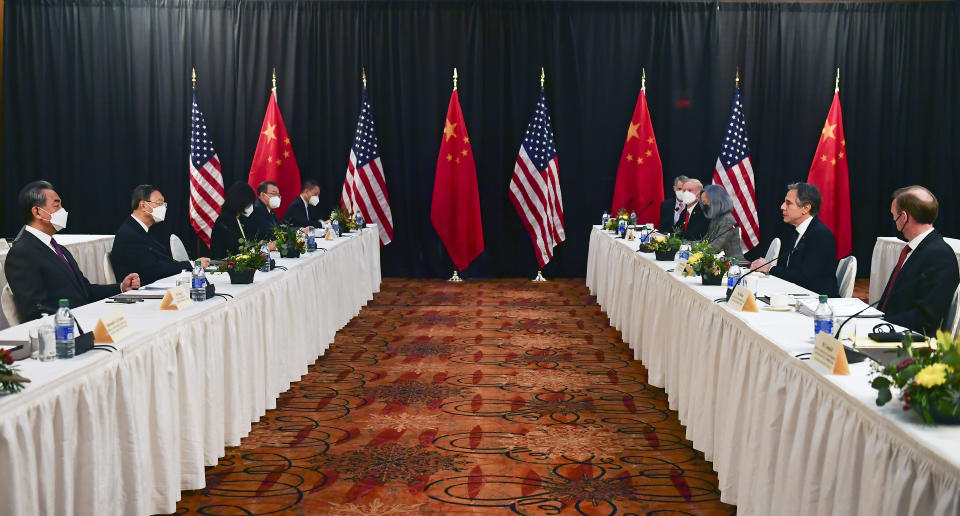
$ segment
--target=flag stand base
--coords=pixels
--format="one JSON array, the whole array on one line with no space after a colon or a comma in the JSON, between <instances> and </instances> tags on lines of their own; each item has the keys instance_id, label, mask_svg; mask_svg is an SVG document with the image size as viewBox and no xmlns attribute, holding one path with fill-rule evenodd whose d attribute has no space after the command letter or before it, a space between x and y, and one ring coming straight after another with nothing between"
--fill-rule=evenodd
<instances>
[{"instance_id":1,"label":"flag stand base","mask_svg":"<svg viewBox=\"0 0 960 516\"><path fill-rule=\"evenodd\" d=\"M452 276L446 281L451 282L463 282L462 278L459 277L458 273L459 272L455 269Z\"/></svg>"},{"instance_id":2,"label":"flag stand base","mask_svg":"<svg viewBox=\"0 0 960 516\"><path fill-rule=\"evenodd\" d=\"M537 276L531 281L534 282L545 282L549 281L542 275L542 270L538 270Z\"/></svg>"}]
</instances>

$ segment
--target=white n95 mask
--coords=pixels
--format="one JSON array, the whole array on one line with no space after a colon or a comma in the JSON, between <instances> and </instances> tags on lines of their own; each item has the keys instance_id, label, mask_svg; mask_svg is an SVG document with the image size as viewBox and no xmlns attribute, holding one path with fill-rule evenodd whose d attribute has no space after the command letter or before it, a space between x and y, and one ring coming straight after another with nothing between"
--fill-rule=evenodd
<instances>
[{"instance_id":1,"label":"white n95 mask","mask_svg":"<svg viewBox=\"0 0 960 516\"><path fill-rule=\"evenodd\" d=\"M315 195L310 197L308 203L312 206L317 206L319 203L319 197Z\"/></svg>"},{"instance_id":2,"label":"white n95 mask","mask_svg":"<svg viewBox=\"0 0 960 516\"><path fill-rule=\"evenodd\" d=\"M682 191L681 198L680 198L683 203L688 205L692 203L696 200L696 195L691 192L687 191Z\"/></svg>"},{"instance_id":3,"label":"white n95 mask","mask_svg":"<svg viewBox=\"0 0 960 516\"><path fill-rule=\"evenodd\" d=\"M271 197L269 201L269 206L271 209L275 209L279 207L281 203L281 198L278 194L278 196Z\"/></svg>"},{"instance_id":4,"label":"white n95 mask","mask_svg":"<svg viewBox=\"0 0 960 516\"><path fill-rule=\"evenodd\" d=\"M56 231L61 231L67 227L68 211L61 207L61 209L55 212L51 213L39 208L42 211L50 215L49 221Z\"/></svg>"},{"instance_id":5,"label":"white n95 mask","mask_svg":"<svg viewBox=\"0 0 960 516\"><path fill-rule=\"evenodd\" d=\"M163 221L165 219L165 215L167 207L166 205L162 205L153 208L151 215L153 217L154 221L158 223Z\"/></svg>"}]
</instances>

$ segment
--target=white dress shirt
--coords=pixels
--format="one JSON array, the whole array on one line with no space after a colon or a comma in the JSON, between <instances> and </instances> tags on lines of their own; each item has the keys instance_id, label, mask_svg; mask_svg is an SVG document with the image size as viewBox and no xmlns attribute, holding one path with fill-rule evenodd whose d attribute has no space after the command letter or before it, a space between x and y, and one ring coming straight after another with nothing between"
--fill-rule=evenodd
<instances>
[{"instance_id":1,"label":"white dress shirt","mask_svg":"<svg viewBox=\"0 0 960 516\"><path fill-rule=\"evenodd\" d=\"M53 247L51 243L52 236L29 225L25 225L24 229L32 234L38 238L42 242L53 252L56 254L56 251Z\"/></svg>"},{"instance_id":2,"label":"white dress shirt","mask_svg":"<svg viewBox=\"0 0 960 516\"><path fill-rule=\"evenodd\" d=\"M133 215L131 213L131 218L132 218L143 228L145 232L149 232L149 227L142 221Z\"/></svg>"},{"instance_id":3,"label":"white dress shirt","mask_svg":"<svg viewBox=\"0 0 960 516\"><path fill-rule=\"evenodd\" d=\"M813 219L813 217L811 216L799 224L796 228L798 235L796 239L794 245L795 249L797 245Z\"/></svg>"}]
</instances>

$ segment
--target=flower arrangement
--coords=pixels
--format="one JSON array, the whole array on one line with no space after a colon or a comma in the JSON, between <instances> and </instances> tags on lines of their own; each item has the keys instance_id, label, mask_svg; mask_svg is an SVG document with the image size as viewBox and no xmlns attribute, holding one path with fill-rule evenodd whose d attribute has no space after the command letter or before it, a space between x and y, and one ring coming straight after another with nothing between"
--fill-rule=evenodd
<instances>
[{"instance_id":1,"label":"flower arrangement","mask_svg":"<svg viewBox=\"0 0 960 516\"><path fill-rule=\"evenodd\" d=\"M876 402L877 406L883 406L893 398L891 388L895 386L900 392L899 398L903 403L903 411L914 409L927 424L960 422L960 338L954 339L948 332L938 331L936 349L928 347L914 347L909 336L905 335L901 346L897 351L898 357L904 357L898 364L883 366L875 363L872 387L878 391Z\"/></svg>"},{"instance_id":2,"label":"flower arrangement","mask_svg":"<svg viewBox=\"0 0 960 516\"><path fill-rule=\"evenodd\" d=\"M649 247L653 252L672 253L676 253L680 248L684 241L676 234L672 234L667 236L659 236L651 239Z\"/></svg>"},{"instance_id":3,"label":"flower arrangement","mask_svg":"<svg viewBox=\"0 0 960 516\"><path fill-rule=\"evenodd\" d=\"M225 272L242 273L259 270L265 263L265 259L260 250L263 245L262 241L254 241L239 239L240 246L238 252L234 255L224 258L218 268L218 272Z\"/></svg>"},{"instance_id":4,"label":"flower arrangement","mask_svg":"<svg viewBox=\"0 0 960 516\"><path fill-rule=\"evenodd\" d=\"M0 391L7 393L15 393L19 392L24 388L23 384L31 381L30 380L18 374L18 366L14 366L14 361L8 349L0 350Z\"/></svg>"},{"instance_id":5,"label":"flower arrangement","mask_svg":"<svg viewBox=\"0 0 960 516\"><path fill-rule=\"evenodd\" d=\"M688 261L691 268L696 274L703 276L711 276L718 277L723 276L733 264L734 260L726 257L722 251L718 252L707 243L703 241L692 244L692 253Z\"/></svg>"},{"instance_id":6,"label":"flower arrangement","mask_svg":"<svg viewBox=\"0 0 960 516\"><path fill-rule=\"evenodd\" d=\"M274 238L277 249L283 257L298 257L300 253L305 252L305 243L298 238L298 228L287 225L281 225L274 228Z\"/></svg>"},{"instance_id":7,"label":"flower arrangement","mask_svg":"<svg viewBox=\"0 0 960 516\"><path fill-rule=\"evenodd\" d=\"M605 230L612 231L617 231L620 220L624 220L629 226L630 222L630 218L628 213L625 208L620 208L615 216L611 216L604 227Z\"/></svg>"},{"instance_id":8,"label":"flower arrangement","mask_svg":"<svg viewBox=\"0 0 960 516\"><path fill-rule=\"evenodd\" d=\"M354 231L358 229L358 225L355 219L339 208L332 210L330 215L331 221L336 219L342 232L349 231Z\"/></svg>"}]
</instances>

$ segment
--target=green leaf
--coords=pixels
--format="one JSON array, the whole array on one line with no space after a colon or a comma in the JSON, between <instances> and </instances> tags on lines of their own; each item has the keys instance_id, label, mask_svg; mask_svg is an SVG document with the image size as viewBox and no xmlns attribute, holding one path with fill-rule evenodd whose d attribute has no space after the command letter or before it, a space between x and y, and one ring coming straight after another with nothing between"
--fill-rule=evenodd
<instances>
[{"instance_id":1,"label":"green leaf","mask_svg":"<svg viewBox=\"0 0 960 516\"><path fill-rule=\"evenodd\" d=\"M901 371L900 376L901 380L908 381L912 379L922 368L919 364L915 363L905 368Z\"/></svg>"},{"instance_id":2,"label":"green leaf","mask_svg":"<svg viewBox=\"0 0 960 516\"><path fill-rule=\"evenodd\" d=\"M876 401L877 406L883 406L887 403L892 399L892 394L889 388L878 388L878 393Z\"/></svg>"},{"instance_id":3,"label":"green leaf","mask_svg":"<svg viewBox=\"0 0 960 516\"><path fill-rule=\"evenodd\" d=\"M879 390L883 389L887 389L889 392L889 387L891 383L889 379L883 376L879 376L873 380L871 386L875 389Z\"/></svg>"}]
</instances>

